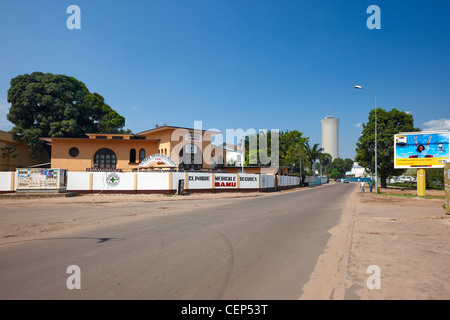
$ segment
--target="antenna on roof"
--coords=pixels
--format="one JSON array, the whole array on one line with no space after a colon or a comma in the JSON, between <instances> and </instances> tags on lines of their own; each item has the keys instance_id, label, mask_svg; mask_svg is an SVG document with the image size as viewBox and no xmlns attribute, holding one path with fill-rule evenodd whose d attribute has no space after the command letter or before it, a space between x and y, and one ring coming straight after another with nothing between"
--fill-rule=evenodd
<instances>
[{"instance_id":1,"label":"antenna on roof","mask_svg":"<svg viewBox=\"0 0 450 320\"><path fill-rule=\"evenodd\" d=\"M332 116L331 109L331 105L329 109L329 114L325 116L326 120L328 118L335 118Z\"/></svg>"}]
</instances>

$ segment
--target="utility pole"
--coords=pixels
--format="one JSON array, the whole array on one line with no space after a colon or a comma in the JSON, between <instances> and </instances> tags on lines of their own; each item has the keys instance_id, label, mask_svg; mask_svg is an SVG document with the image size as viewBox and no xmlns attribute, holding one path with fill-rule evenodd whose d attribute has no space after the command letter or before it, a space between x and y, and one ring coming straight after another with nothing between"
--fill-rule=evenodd
<instances>
[{"instance_id":1,"label":"utility pole","mask_svg":"<svg viewBox=\"0 0 450 320\"><path fill-rule=\"evenodd\" d=\"M300 185L301 187L303 183L302 178L302 167L301 156L299 157L300 159Z\"/></svg>"}]
</instances>

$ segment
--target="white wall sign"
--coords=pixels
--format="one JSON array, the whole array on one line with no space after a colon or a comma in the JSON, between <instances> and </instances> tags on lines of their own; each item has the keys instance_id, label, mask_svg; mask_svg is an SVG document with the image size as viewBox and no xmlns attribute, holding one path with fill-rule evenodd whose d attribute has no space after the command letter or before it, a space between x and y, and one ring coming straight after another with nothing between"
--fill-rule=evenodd
<instances>
[{"instance_id":1,"label":"white wall sign","mask_svg":"<svg viewBox=\"0 0 450 320\"><path fill-rule=\"evenodd\" d=\"M143 167L150 166L152 163L157 162L162 162L166 164L167 166L172 167L177 167L177 165L173 159L165 155L161 154L155 154L146 158L140 162L139 167Z\"/></svg>"},{"instance_id":2,"label":"white wall sign","mask_svg":"<svg viewBox=\"0 0 450 320\"><path fill-rule=\"evenodd\" d=\"M110 186L114 187L119 185L120 183L120 176L118 174L114 173L111 173L106 176L106 183Z\"/></svg>"},{"instance_id":3,"label":"white wall sign","mask_svg":"<svg viewBox=\"0 0 450 320\"><path fill-rule=\"evenodd\" d=\"M255 189L259 188L259 181L260 177L258 175L248 174L240 174L239 177L239 188L242 189Z\"/></svg>"},{"instance_id":4,"label":"white wall sign","mask_svg":"<svg viewBox=\"0 0 450 320\"><path fill-rule=\"evenodd\" d=\"M188 173L188 189L211 189L212 183L212 174L208 173Z\"/></svg>"},{"instance_id":5,"label":"white wall sign","mask_svg":"<svg viewBox=\"0 0 450 320\"><path fill-rule=\"evenodd\" d=\"M186 133L185 136L185 141L194 142L202 142L202 135L197 133Z\"/></svg>"},{"instance_id":6,"label":"white wall sign","mask_svg":"<svg viewBox=\"0 0 450 320\"><path fill-rule=\"evenodd\" d=\"M217 188L237 188L237 175L235 174L216 174L215 177L215 182L214 187Z\"/></svg>"}]
</instances>

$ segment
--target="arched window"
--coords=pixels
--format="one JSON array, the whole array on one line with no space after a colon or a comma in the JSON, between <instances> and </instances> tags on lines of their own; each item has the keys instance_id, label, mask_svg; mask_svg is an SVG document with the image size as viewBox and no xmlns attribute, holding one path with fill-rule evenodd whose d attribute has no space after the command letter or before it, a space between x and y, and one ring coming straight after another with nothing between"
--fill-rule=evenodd
<instances>
[{"instance_id":1,"label":"arched window","mask_svg":"<svg viewBox=\"0 0 450 320\"><path fill-rule=\"evenodd\" d=\"M139 154L139 162L143 162L141 161L144 160L146 155L146 153L144 149L140 149Z\"/></svg>"},{"instance_id":2,"label":"arched window","mask_svg":"<svg viewBox=\"0 0 450 320\"><path fill-rule=\"evenodd\" d=\"M116 167L116 156L115 154L112 150L105 148L98 150L94 156L94 167L101 168L110 168L115 169Z\"/></svg>"},{"instance_id":3,"label":"arched window","mask_svg":"<svg viewBox=\"0 0 450 320\"><path fill-rule=\"evenodd\" d=\"M179 164L180 168L202 169L202 153L200 149L201 148L199 148L193 144L187 144L180 150L179 157Z\"/></svg>"},{"instance_id":4,"label":"arched window","mask_svg":"<svg viewBox=\"0 0 450 320\"><path fill-rule=\"evenodd\" d=\"M130 150L130 158L129 162L131 163L135 163L136 161L136 151L134 148Z\"/></svg>"},{"instance_id":5,"label":"arched window","mask_svg":"<svg viewBox=\"0 0 450 320\"><path fill-rule=\"evenodd\" d=\"M167 148L164 149L164 154L167 155Z\"/></svg>"}]
</instances>

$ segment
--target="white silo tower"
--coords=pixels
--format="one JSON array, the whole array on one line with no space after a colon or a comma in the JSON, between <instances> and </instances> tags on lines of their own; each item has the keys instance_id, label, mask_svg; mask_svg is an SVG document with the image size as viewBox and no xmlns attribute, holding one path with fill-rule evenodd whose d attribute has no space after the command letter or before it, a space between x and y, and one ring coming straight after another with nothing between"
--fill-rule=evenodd
<instances>
[{"instance_id":1,"label":"white silo tower","mask_svg":"<svg viewBox=\"0 0 450 320\"><path fill-rule=\"evenodd\" d=\"M328 116L321 120L322 136L322 142L321 146L324 150L322 151L325 153L329 153L333 159L339 158L339 119L331 116Z\"/></svg>"}]
</instances>

